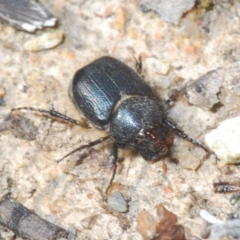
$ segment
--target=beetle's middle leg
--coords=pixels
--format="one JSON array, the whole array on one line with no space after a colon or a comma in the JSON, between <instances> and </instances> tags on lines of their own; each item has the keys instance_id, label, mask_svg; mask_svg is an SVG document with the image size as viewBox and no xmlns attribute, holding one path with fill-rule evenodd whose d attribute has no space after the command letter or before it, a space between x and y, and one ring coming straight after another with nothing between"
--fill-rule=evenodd
<instances>
[{"instance_id":1,"label":"beetle's middle leg","mask_svg":"<svg viewBox=\"0 0 240 240\"><path fill-rule=\"evenodd\" d=\"M109 136L105 136L107 137L103 137L89 143L84 145L82 145L79 147L70 152L57 161L59 163L69 156L76 152L81 151L82 151L82 150L87 148L88 149L96 145L100 144L105 141L109 139L111 137Z\"/></svg>"},{"instance_id":2,"label":"beetle's middle leg","mask_svg":"<svg viewBox=\"0 0 240 240\"><path fill-rule=\"evenodd\" d=\"M39 112L50 116L55 118L64 120L65 121L70 122L77 125L81 125L81 122L72 118L69 117L59 112L54 110L55 109L47 110L39 108L31 107L20 107L18 108L14 108L10 111L14 112L12 111L22 110L26 110L30 111Z\"/></svg>"}]
</instances>

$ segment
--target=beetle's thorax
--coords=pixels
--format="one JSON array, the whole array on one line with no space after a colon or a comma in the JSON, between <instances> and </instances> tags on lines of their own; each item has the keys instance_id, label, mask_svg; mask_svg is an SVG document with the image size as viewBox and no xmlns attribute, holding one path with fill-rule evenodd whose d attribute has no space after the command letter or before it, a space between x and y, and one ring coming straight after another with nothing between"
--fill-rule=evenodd
<instances>
[{"instance_id":1,"label":"beetle's thorax","mask_svg":"<svg viewBox=\"0 0 240 240\"><path fill-rule=\"evenodd\" d=\"M117 144L135 147L146 160L155 159L167 152L167 147L164 142L167 134L164 129L161 125L163 117L163 112L158 106L155 101L147 97L143 96L132 96L132 97L125 99L118 107L114 112L111 118L110 125L110 134L113 139Z\"/></svg>"}]
</instances>

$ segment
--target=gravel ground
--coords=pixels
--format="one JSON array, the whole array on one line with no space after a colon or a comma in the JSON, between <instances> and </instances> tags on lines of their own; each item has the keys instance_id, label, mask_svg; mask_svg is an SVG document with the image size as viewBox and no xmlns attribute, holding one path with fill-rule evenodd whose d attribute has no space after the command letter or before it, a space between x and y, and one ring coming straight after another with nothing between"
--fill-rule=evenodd
<instances>
[{"instance_id":1,"label":"gravel ground","mask_svg":"<svg viewBox=\"0 0 240 240\"><path fill-rule=\"evenodd\" d=\"M166 99L176 90L182 88L212 70L226 67L230 64L238 62L240 58L240 47L239 28L240 24L238 4L219 0L212 9L195 8L185 14L178 26L166 22L153 12L142 13L136 1L113 0L107 1L75 1L43 0L43 4L59 21L58 29L64 32L64 40L62 44L53 49L36 52L31 52L24 47L25 43L36 36L34 34L18 31L9 26L0 25L0 67L1 71L0 86L0 125L8 116L7 125L0 135L0 191L2 195L9 193L21 203L42 217L70 231L75 231L76 239L143 239L138 227L145 220L138 216L144 210L153 215L155 206L162 204L178 217L178 223L184 226L187 239L201 239L203 224L199 214L200 209L205 209L223 221L227 220L230 213L238 211L237 207L230 204L231 195L221 195L213 193L213 183L221 181L240 183L239 174L239 166L221 164L221 155L218 162L214 154L205 159L205 151L190 143L176 137L169 156L154 163L145 162L140 156L129 150L120 150L118 168L111 191L120 191L129 206L128 212L120 213L111 210L109 206L104 200L103 195L110 179L111 171L108 166L109 142L87 151L74 154L58 165L56 161L67 153L81 145L107 134L94 128L83 128L49 118L41 114L19 111L10 116L11 108L29 106L47 109L53 108L75 119L82 119L83 115L76 110L68 95L68 86L76 70L102 56L109 55L119 59L134 68L135 64L134 56L143 58L143 73L145 81L151 86L159 97ZM189 104L186 96L179 94L175 104L169 112L170 118L191 137L204 142L204 135L218 126L219 122L231 117L239 115L238 106L233 111L223 115L217 110ZM11 232L1 232L3 239L16 239ZM149 236L144 239L154 239ZM39 30L36 35L42 34Z\"/></svg>"}]
</instances>

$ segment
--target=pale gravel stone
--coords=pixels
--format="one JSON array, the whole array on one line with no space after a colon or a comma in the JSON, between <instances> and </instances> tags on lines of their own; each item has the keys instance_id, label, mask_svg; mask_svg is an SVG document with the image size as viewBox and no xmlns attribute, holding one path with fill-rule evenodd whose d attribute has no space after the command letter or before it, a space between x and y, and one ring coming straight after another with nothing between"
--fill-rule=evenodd
<instances>
[{"instance_id":1,"label":"pale gravel stone","mask_svg":"<svg viewBox=\"0 0 240 240\"><path fill-rule=\"evenodd\" d=\"M63 41L64 35L63 31L59 29L55 30L41 33L41 35L37 36L35 36L31 39L24 43L24 49L31 52L36 52L53 48L59 45Z\"/></svg>"},{"instance_id":2,"label":"pale gravel stone","mask_svg":"<svg viewBox=\"0 0 240 240\"><path fill-rule=\"evenodd\" d=\"M141 0L140 2L140 6L142 10L143 11L147 11L151 10L158 13L165 21L173 23L178 26L180 20L184 13L193 8L195 3L195 0L180 0L176 1L172 0L164 1L166 0Z\"/></svg>"},{"instance_id":3,"label":"pale gravel stone","mask_svg":"<svg viewBox=\"0 0 240 240\"><path fill-rule=\"evenodd\" d=\"M128 209L128 205L127 203L120 192L118 191L114 192L108 197L108 203L111 208L115 211L122 213L126 212Z\"/></svg>"},{"instance_id":4,"label":"pale gravel stone","mask_svg":"<svg viewBox=\"0 0 240 240\"><path fill-rule=\"evenodd\" d=\"M163 75L167 75L170 69L170 64L162 61L158 59L154 58L147 58L146 61L146 67L149 68L154 69L159 73ZM167 85L166 88L168 87Z\"/></svg>"},{"instance_id":5,"label":"pale gravel stone","mask_svg":"<svg viewBox=\"0 0 240 240\"><path fill-rule=\"evenodd\" d=\"M10 192L23 204L45 218L56 217L55 224L60 224L67 230L71 224L76 230L76 240L93 239L141 239L140 235L136 230L136 216L144 209L153 209L159 202L177 215L180 222L185 226L185 222L191 218L190 232L199 237L200 225L193 224L198 221L200 208L205 209L222 219L226 218L233 207L229 202L229 195L213 194L212 182L239 178L238 166L231 166L231 174L225 174L219 167L214 156L204 160L205 151L175 136L169 158L164 158L157 162L146 162L139 156L129 150L120 150L117 172L114 181L124 187L121 193L129 202L129 211L123 214L111 212L103 198L104 191L108 185L111 171L108 167L109 143L104 144L83 153L76 153L57 166L56 160L81 145L97 139L106 134L93 128L85 129L49 119L41 115L22 111L23 116L31 119L38 128L39 134L34 142L17 138L9 131L0 134L0 151L1 155L0 168L0 189L2 193ZM23 50L23 44L31 37L24 32L15 31L13 28L0 25L0 66L1 72L0 85L6 92L4 98L5 106L0 106L1 123L13 107L31 106L49 109L53 106L57 110L79 120L83 117L75 108L68 96L68 86L75 71L99 57L109 55L117 58L134 68L134 57L141 55L143 60L144 80L152 86L157 95L166 98L176 89L183 87L189 80L193 81L208 72L235 63L240 57L240 43L238 34L240 21L234 14L234 6L227 11L220 7L209 12L209 33L202 30L201 19L195 20L199 13L194 10L184 16L184 25L174 26L164 21L155 14L145 14L140 11L136 3L132 1L96 1L90 0L52 1L42 0L43 4L58 18L66 37L64 43L50 51L30 52ZM191 137L202 142L206 133L218 125L218 113L205 110L196 102L189 104L188 99L181 96L175 105L169 112L171 119ZM182 153L181 159L188 159L190 152L200 159L200 165L196 170L184 168L168 159L177 156L176 152ZM145 66L146 58L153 58L172 66L168 75L164 76L155 68ZM223 97L224 108L230 106L237 110L239 101L231 95L231 90ZM116 27L117 13L124 7L128 14L125 22L120 29ZM221 72L228 76L237 76L237 64ZM80 223L86 219L96 219L92 222L86 228ZM121 236L114 235L114 231L109 231L109 222L112 230L122 230ZM80 164L78 160L83 154L89 154ZM13 184L8 184L7 178L12 179ZM189 53L193 46L197 50ZM235 94L240 91L236 89Z\"/></svg>"},{"instance_id":6,"label":"pale gravel stone","mask_svg":"<svg viewBox=\"0 0 240 240\"><path fill-rule=\"evenodd\" d=\"M240 117L236 117L236 118L229 119L224 121L215 129L208 133L205 137L206 142L210 149L215 152L221 161L222 164L235 164L240 162L240 147L239 149L240 143Z\"/></svg>"}]
</instances>

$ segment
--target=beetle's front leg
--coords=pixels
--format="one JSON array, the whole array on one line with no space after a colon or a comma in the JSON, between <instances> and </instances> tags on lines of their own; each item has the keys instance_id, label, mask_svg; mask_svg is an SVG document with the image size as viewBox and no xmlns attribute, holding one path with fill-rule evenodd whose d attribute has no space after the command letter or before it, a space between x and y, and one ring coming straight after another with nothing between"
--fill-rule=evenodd
<instances>
[{"instance_id":1,"label":"beetle's front leg","mask_svg":"<svg viewBox=\"0 0 240 240\"><path fill-rule=\"evenodd\" d=\"M112 172L112 176L111 177L108 185L105 191L105 196L107 196L108 191L115 177L117 167L118 153L118 148L116 144L114 143L113 143L111 148L110 151L109 160L109 164L111 168Z\"/></svg>"}]
</instances>

